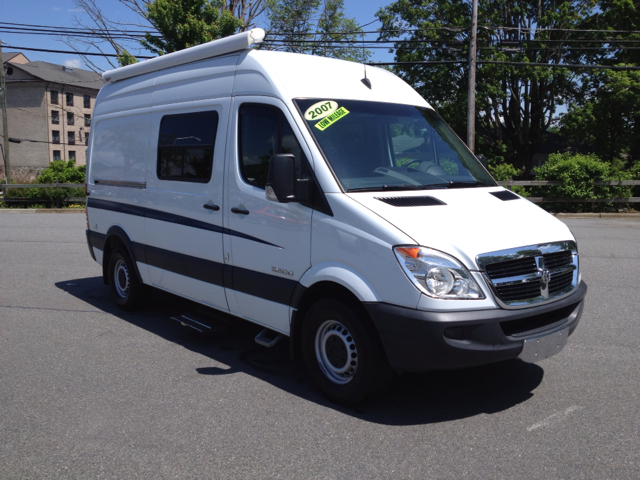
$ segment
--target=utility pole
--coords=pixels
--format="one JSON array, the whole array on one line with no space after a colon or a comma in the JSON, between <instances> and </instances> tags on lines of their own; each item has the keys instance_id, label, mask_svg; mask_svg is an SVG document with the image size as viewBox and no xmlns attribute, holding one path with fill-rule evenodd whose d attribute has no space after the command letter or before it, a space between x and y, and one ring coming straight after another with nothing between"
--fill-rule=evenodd
<instances>
[{"instance_id":1,"label":"utility pole","mask_svg":"<svg viewBox=\"0 0 640 480\"><path fill-rule=\"evenodd\" d=\"M470 40L469 65L468 98L467 127L467 145L471 152L475 152L475 98L476 76L476 64L477 60L476 56L477 38L477 16L478 0L472 0L472 16Z\"/></svg>"},{"instance_id":2,"label":"utility pole","mask_svg":"<svg viewBox=\"0 0 640 480\"><path fill-rule=\"evenodd\" d=\"M2 114L3 126L4 148L5 175L7 184L11 184L9 151L9 138L7 117L6 90L4 70L4 63L2 60L2 65L0 69L0 88L2 96ZM2 48L2 42L0 39L0 59L3 59Z\"/></svg>"}]
</instances>

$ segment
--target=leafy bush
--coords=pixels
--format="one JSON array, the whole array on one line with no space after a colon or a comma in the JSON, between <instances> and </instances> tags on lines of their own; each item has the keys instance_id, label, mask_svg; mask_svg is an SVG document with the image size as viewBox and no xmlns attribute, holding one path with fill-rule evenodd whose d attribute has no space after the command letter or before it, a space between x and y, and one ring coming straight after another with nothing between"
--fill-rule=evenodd
<instances>
[{"instance_id":1,"label":"leafy bush","mask_svg":"<svg viewBox=\"0 0 640 480\"><path fill-rule=\"evenodd\" d=\"M76 166L74 160L60 160L51 162L49 167L43 170L37 179L37 183L43 184L50 183L85 183L86 171L86 165Z\"/></svg>"},{"instance_id":2,"label":"leafy bush","mask_svg":"<svg viewBox=\"0 0 640 480\"><path fill-rule=\"evenodd\" d=\"M630 168L628 172L632 180L640 180L640 161L636 161ZM640 186L636 186L632 189L634 197L640 197ZM640 207L640 205L636 204L636 208Z\"/></svg>"},{"instance_id":3,"label":"leafy bush","mask_svg":"<svg viewBox=\"0 0 640 480\"><path fill-rule=\"evenodd\" d=\"M585 203L544 203L540 205L547 210L576 212L591 210L590 199L605 199L615 197L631 197L631 187L625 186L598 186L594 188L594 181L628 180L631 175L628 171L614 170L609 163L604 161L593 155L564 153L550 155L549 160L542 166L534 169L535 180L561 181L562 185L552 186L534 187L532 193L536 196L573 199L584 199ZM615 207L613 203L595 203L593 208L597 211L610 210ZM616 204L616 208L620 208L622 204Z\"/></svg>"},{"instance_id":4,"label":"leafy bush","mask_svg":"<svg viewBox=\"0 0 640 480\"><path fill-rule=\"evenodd\" d=\"M499 163L491 162L488 167L489 171L496 181L508 181L512 178L520 175L520 171L515 168L512 164L504 163ZM530 196L529 195L524 186L513 186L512 189L514 192L524 197Z\"/></svg>"},{"instance_id":5,"label":"leafy bush","mask_svg":"<svg viewBox=\"0 0 640 480\"><path fill-rule=\"evenodd\" d=\"M65 198L74 197L85 197L85 192L84 187L77 188L41 188L11 189L7 191L7 198L26 198L43 205L61 207ZM65 161L52 161L49 167L41 172L33 186L40 184L71 183L77 183L81 184L85 183L86 170L86 166L76 166L73 160ZM18 208L24 206L24 204L16 203L10 205Z\"/></svg>"}]
</instances>

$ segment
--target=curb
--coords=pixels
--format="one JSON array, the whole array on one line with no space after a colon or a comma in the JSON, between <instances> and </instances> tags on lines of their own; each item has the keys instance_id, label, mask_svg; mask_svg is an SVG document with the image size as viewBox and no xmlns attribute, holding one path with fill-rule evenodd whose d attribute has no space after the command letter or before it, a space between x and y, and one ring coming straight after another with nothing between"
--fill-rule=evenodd
<instances>
[{"instance_id":1,"label":"curb","mask_svg":"<svg viewBox=\"0 0 640 480\"><path fill-rule=\"evenodd\" d=\"M552 214L559 219L569 218L590 219L595 219L600 218L607 219L617 219L640 220L640 213L559 213L557 214ZM21 213L36 214L59 213L66 214L81 213L85 213L85 208L65 209L20 209L0 208L0 214L5 213L14 214Z\"/></svg>"},{"instance_id":2,"label":"curb","mask_svg":"<svg viewBox=\"0 0 640 480\"><path fill-rule=\"evenodd\" d=\"M58 213L66 214L77 213L85 213L85 208L81 208L73 209L75 208L67 209L18 209L4 208L0 208L0 214L4 213L15 214L21 213L24 214L35 214Z\"/></svg>"},{"instance_id":3,"label":"curb","mask_svg":"<svg viewBox=\"0 0 640 480\"><path fill-rule=\"evenodd\" d=\"M559 213L554 215L557 219L571 218L592 219L596 219L600 218L605 219L619 219L636 220L640 220L640 213Z\"/></svg>"}]
</instances>

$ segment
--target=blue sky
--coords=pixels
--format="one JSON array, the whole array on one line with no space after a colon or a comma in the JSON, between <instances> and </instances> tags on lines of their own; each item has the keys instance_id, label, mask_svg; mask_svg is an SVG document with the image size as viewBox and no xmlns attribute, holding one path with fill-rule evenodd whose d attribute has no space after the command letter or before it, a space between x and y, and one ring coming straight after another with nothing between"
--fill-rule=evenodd
<instances>
[{"instance_id":1,"label":"blue sky","mask_svg":"<svg viewBox=\"0 0 640 480\"><path fill-rule=\"evenodd\" d=\"M74 17L82 18L83 13L76 8L72 0L58 0L54 2L50 0L5 0L0 2L0 21L9 23L43 25L61 27L76 27ZM13 51L20 50L6 46L26 47L56 50L71 50L68 46L55 37L40 35L30 35L0 32L0 39L4 42L3 51ZM344 0L345 12L347 17L356 19L359 24L363 25L376 20L375 14L380 8L392 3L392 0ZM85 68L79 56L74 54L59 54L24 50L23 52L31 61L43 61L59 64L65 64L79 68ZM135 17L130 11L116 0L97 0L107 18L123 21L134 21ZM373 51L372 61L393 61L393 56L383 49ZM380 26L378 21L364 28L366 30L374 30ZM100 59L97 63L104 69L109 69L108 64ZM374 39L376 35L371 35L367 39Z\"/></svg>"}]
</instances>

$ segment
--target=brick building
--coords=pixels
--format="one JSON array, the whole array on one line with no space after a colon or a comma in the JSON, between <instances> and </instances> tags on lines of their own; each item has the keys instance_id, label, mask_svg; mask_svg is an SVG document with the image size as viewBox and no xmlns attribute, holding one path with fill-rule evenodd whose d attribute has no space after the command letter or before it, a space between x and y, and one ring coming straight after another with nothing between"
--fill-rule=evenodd
<instances>
[{"instance_id":1,"label":"brick building","mask_svg":"<svg viewBox=\"0 0 640 480\"><path fill-rule=\"evenodd\" d=\"M5 82L7 90L7 108L9 137L21 139L21 143L10 143L11 177L16 181L27 181L35 178L39 169L46 168L51 161L74 159L79 166L86 163L86 146L89 134L92 114L96 96L103 83L100 75L89 71L39 61L31 62L20 52L3 53L2 59L5 70ZM4 162L0 161L0 178L4 178ZM0 115L0 137L2 134L2 119Z\"/></svg>"}]
</instances>

